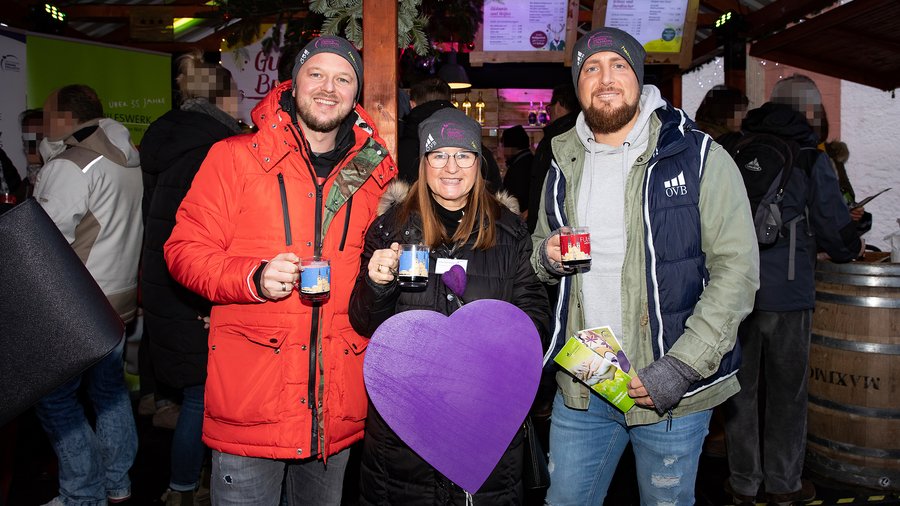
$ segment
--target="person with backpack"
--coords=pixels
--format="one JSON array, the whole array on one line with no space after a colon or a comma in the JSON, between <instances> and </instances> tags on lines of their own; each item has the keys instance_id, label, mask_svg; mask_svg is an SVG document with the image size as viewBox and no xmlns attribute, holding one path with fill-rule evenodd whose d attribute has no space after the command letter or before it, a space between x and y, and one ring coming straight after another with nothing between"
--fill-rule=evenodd
<instances>
[{"instance_id":1,"label":"person with backpack","mask_svg":"<svg viewBox=\"0 0 900 506\"><path fill-rule=\"evenodd\" d=\"M833 262L848 262L858 257L864 248L839 189L838 181L825 153L816 149L819 141L812 125L823 114L821 97L812 80L786 79L776 85L771 101L748 113L742 124L743 137L727 146L744 178L760 244L760 285L752 312L740 326L738 334L744 357L738 376L742 390L726 402L726 437L730 475L724 487L738 505L753 504L762 485L769 504L786 505L815 498L815 489L811 482L801 481L806 443L808 358L810 345L812 312L815 304L815 267L817 246L829 254Z\"/></svg>"}]
</instances>

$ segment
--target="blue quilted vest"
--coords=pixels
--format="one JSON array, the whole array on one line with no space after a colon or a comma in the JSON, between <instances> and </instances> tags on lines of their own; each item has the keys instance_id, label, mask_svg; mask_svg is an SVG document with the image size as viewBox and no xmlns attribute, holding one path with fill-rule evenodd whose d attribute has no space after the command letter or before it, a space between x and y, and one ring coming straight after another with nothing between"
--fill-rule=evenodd
<instances>
[{"instance_id":1,"label":"blue quilted vest","mask_svg":"<svg viewBox=\"0 0 900 506\"><path fill-rule=\"evenodd\" d=\"M684 331L686 321L691 315L709 279L705 254L702 249L699 206L700 196L700 184L711 140L709 136L694 129L694 123L679 110L667 105L666 109L658 109L657 113L662 122L657 148L650 160L643 180L642 209L644 219L646 271L649 317L654 357L658 359L667 352ZM685 395L691 395L736 373L740 363L740 349L737 344L735 349L725 355L716 373L692 385Z\"/></svg>"}]
</instances>

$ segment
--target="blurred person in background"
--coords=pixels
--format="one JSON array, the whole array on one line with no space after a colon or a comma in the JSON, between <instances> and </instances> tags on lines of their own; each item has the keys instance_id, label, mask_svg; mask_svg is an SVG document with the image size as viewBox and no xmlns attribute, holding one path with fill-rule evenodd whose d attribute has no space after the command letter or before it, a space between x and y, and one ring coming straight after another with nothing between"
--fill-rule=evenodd
<instances>
[{"instance_id":1,"label":"blurred person in background","mask_svg":"<svg viewBox=\"0 0 900 506\"><path fill-rule=\"evenodd\" d=\"M517 199L520 213L523 218L527 217L529 208L529 195L531 179L531 173L534 156L531 151L531 143L528 134L521 125L516 125L503 131L501 137L502 151L506 164L506 172L503 179L503 189Z\"/></svg>"},{"instance_id":2,"label":"blurred person in background","mask_svg":"<svg viewBox=\"0 0 900 506\"><path fill-rule=\"evenodd\" d=\"M142 267L142 299L147 331L143 336L149 343L153 375L157 384L180 390L182 400L172 440L170 478L165 500L167 506L193 506L207 447L201 441L208 340L208 326L211 304L208 300L184 287L172 278L165 261L163 248L174 227L176 212L209 150L216 142L239 133L237 88L229 71L219 65L205 62L200 51L179 56L177 82L180 99L179 108L166 113L150 125L141 142L142 166L144 174L144 196L143 207L145 227Z\"/></svg>"},{"instance_id":3,"label":"blurred person in background","mask_svg":"<svg viewBox=\"0 0 900 506\"><path fill-rule=\"evenodd\" d=\"M543 136L534 152L534 156L529 193L529 204L532 209L527 216L527 223L530 232L534 232L538 219L537 213L543 191L543 183L550 168L553 155L551 145L552 139L574 127L581 108L574 86L570 81L556 86L553 90L551 100L547 107L551 118L551 123L544 127ZM551 296L551 305L554 300Z\"/></svg>"},{"instance_id":4,"label":"blurred person in background","mask_svg":"<svg viewBox=\"0 0 900 506\"><path fill-rule=\"evenodd\" d=\"M137 312L138 268L143 231L141 216L142 183L139 155L125 126L103 115L102 101L88 85L67 85L52 92L44 103L43 139L39 147L44 165L37 180L34 196L72 246L126 325L133 320ZM36 406L36 412L59 460L59 492L50 505L91 505L121 502L131 497L131 484L128 474L137 452L137 434L128 392L124 378L123 341L102 360L40 400ZM82 381L87 385L87 396L97 417L91 425L78 397Z\"/></svg>"}]
</instances>

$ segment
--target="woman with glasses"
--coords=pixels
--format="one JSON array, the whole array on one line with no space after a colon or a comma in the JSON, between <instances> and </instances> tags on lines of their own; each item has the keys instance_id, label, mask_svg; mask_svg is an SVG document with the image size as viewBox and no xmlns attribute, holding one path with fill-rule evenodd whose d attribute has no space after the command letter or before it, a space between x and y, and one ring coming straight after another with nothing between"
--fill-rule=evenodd
<instances>
[{"instance_id":1,"label":"woman with glasses","mask_svg":"<svg viewBox=\"0 0 900 506\"><path fill-rule=\"evenodd\" d=\"M516 305L531 317L542 339L546 339L549 315L546 293L533 272L528 259L532 248L526 225L519 217L516 200L501 192L496 197L486 190L482 167L481 127L457 109L438 110L419 127L420 148L419 177L412 187L394 182L382 201L382 214L372 224L367 234L360 272L350 303L350 322L360 334L370 336L381 323L394 314L407 310L426 309L449 315L466 303L480 299L500 299ZM466 504L466 493L444 477L406 445L391 429L370 402L362 453L361 476L361 503L382 505L441 504ZM512 441L491 475L473 497L475 504L521 504L523 500L522 474L523 437L521 430ZM424 289L413 291L400 287L397 281L399 244L427 245L431 250L427 283ZM460 265L465 269L467 282L463 293L455 293L443 282L440 274L450 265Z\"/></svg>"}]
</instances>

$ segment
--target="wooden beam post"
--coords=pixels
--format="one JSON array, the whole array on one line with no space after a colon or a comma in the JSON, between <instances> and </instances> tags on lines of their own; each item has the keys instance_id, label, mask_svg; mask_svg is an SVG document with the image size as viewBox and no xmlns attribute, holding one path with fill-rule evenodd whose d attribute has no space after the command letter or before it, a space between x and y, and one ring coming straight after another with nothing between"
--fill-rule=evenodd
<instances>
[{"instance_id":1,"label":"wooden beam post","mask_svg":"<svg viewBox=\"0 0 900 506\"><path fill-rule=\"evenodd\" d=\"M398 122L397 114L398 70L397 41L398 35L398 0L363 0L363 58L364 66L363 89L363 107L372 117L379 134L386 143L391 156L397 160Z\"/></svg>"}]
</instances>

